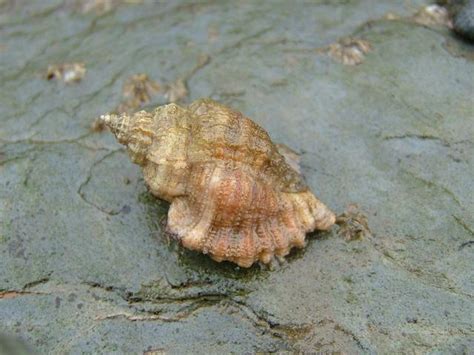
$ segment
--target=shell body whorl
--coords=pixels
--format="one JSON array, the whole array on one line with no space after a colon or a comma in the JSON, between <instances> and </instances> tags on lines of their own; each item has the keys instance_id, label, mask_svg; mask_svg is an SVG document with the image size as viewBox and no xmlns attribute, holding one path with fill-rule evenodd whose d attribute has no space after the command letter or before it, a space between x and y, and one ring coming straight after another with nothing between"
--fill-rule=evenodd
<instances>
[{"instance_id":1,"label":"shell body whorl","mask_svg":"<svg viewBox=\"0 0 474 355\"><path fill-rule=\"evenodd\" d=\"M274 256L286 256L293 247L303 247L305 243L305 234L316 229L326 230L335 223L335 215L311 193L300 175L294 168L297 163L292 156L272 143L267 133L258 125L238 112L208 99L194 101L187 109L174 104L158 107L152 114L141 111L131 116L103 116L104 123L109 126L120 142L126 145L133 161L142 166L145 181L153 194L171 203L168 215L168 230L179 238L184 247L208 254L216 261L228 260L247 268L257 261L269 263Z\"/></svg>"}]
</instances>

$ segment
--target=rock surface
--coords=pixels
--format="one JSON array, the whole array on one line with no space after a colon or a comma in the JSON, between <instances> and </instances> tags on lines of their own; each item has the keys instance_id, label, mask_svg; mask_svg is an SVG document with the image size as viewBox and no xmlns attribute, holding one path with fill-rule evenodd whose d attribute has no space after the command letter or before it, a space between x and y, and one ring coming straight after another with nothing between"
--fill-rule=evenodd
<instances>
[{"instance_id":1,"label":"rock surface","mask_svg":"<svg viewBox=\"0 0 474 355\"><path fill-rule=\"evenodd\" d=\"M23 339L30 347L44 353L121 352L207 353L273 351L342 351L348 353L463 353L474 347L474 275L472 265L474 249L474 114L473 47L455 37L447 27L418 25L409 17L425 4L421 1L316 1L296 5L285 2L173 3L93 1L78 2L2 0L0 8L0 333ZM309 236L308 247L291 255L288 261L269 270L256 266L246 271L182 249L162 231L168 206L148 194L137 166L132 165L110 133L91 131L91 125L99 114L119 107L126 78L143 72L163 88L147 105L163 104L171 97L184 103L206 96L237 108L263 126L276 142L283 142L302 154L303 173L314 192L339 214L351 203L357 203L367 216L371 233L360 240L346 241L337 231ZM369 41L371 48L358 66L343 65L320 50L348 35ZM49 64L84 63L86 71L81 81L70 83L44 78Z\"/></svg>"}]
</instances>

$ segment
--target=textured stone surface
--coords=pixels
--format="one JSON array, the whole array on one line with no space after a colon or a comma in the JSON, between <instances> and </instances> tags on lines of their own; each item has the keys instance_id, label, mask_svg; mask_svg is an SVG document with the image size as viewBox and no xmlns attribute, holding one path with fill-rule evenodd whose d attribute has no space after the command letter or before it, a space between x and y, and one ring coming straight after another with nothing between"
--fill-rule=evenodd
<instances>
[{"instance_id":1,"label":"textured stone surface","mask_svg":"<svg viewBox=\"0 0 474 355\"><path fill-rule=\"evenodd\" d=\"M440 25L431 28L414 24L409 17L424 3L420 1L317 1L296 5L285 2L208 3L122 4L105 12L94 9L84 14L77 2L36 2L0 0L0 333L20 337L40 352L135 352L160 349L170 353L197 352L203 353L273 351L281 350L365 352L370 353L417 352L460 353L474 347L473 305L474 200L473 49ZM148 194L138 170L109 133L92 132L89 127L97 115L117 107L122 99L122 86L129 76L143 72L166 88L183 78L190 93L181 102L208 96L237 108L265 127L275 141L282 142L302 153L303 171L310 186L320 198L340 214L349 203L357 203L367 215L372 235L358 241L347 242L334 231L310 236L307 249L293 253L287 262L271 270L255 267L245 270L181 249L161 231L168 206ZM347 35L366 39L373 47L359 66L344 66L317 50ZM81 82L68 84L43 78L49 64L84 62L87 71ZM151 96L150 106L167 102L166 89ZM403 17L396 20L384 19L388 11Z\"/></svg>"}]
</instances>

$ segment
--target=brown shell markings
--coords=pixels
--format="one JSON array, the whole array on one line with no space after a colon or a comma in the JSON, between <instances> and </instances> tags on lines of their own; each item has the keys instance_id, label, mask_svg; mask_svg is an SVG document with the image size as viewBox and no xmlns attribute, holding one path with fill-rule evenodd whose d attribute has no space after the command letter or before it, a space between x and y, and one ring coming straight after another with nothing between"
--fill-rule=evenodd
<instances>
[{"instance_id":1,"label":"brown shell markings","mask_svg":"<svg viewBox=\"0 0 474 355\"><path fill-rule=\"evenodd\" d=\"M297 157L290 149L281 149L272 143L267 133L258 125L238 112L209 99L199 99L186 108L173 104L158 107L151 113L140 111L132 115L105 115L101 117L122 144L126 145L132 161L142 166L145 181L152 194L171 203L168 215L167 229L178 238L184 247L210 255L216 261L231 261L242 267L249 267L255 262L269 263L274 256L286 256L293 247L303 248L305 244L305 234L314 230L328 230L335 222L335 215L313 195L297 171L298 165Z\"/></svg>"}]
</instances>

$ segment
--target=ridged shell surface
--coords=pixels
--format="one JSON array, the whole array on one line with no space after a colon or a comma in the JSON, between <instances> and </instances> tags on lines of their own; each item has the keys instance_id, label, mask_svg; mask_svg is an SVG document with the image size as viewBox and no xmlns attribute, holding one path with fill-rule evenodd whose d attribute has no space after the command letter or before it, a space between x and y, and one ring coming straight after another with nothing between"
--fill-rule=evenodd
<instances>
[{"instance_id":1,"label":"ridged shell surface","mask_svg":"<svg viewBox=\"0 0 474 355\"><path fill-rule=\"evenodd\" d=\"M258 125L238 112L209 99L200 99L185 108L172 104L159 107L151 113L140 111L131 116L124 114L120 116L106 115L101 117L122 144L126 145L132 160L142 167L145 181L152 194L171 203L168 215L167 227L181 242L184 247L210 255L216 261L231 261L243 267L249 267L255 262L269 263L274 256L286 256L293 247L305 247L305 234L316 229L326 230L335 223L335 215L313 195L296 169L297 165L296 156L272 143L267 133Z\"/></svg>"}]
</instances>

